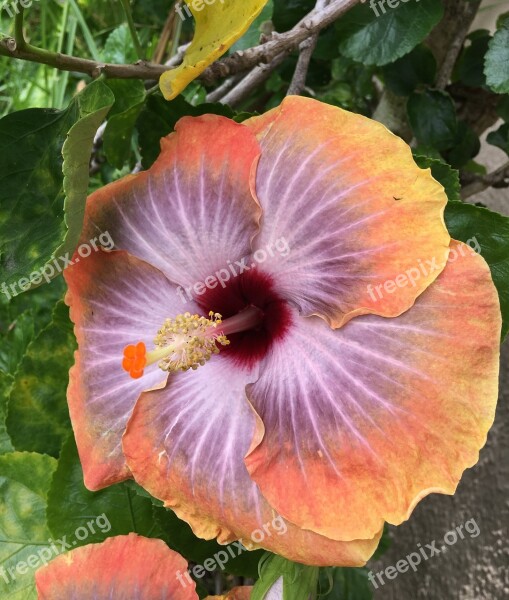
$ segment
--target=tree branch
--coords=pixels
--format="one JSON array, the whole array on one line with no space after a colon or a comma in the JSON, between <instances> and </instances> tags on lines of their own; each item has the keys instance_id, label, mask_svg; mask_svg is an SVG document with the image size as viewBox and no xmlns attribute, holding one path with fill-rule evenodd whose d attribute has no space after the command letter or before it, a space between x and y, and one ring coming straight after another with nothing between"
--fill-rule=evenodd
<instances>
[{"instance_id":1,"label":"tree branch","mask_svg":"<svg viewBox=\"0 0 509 600\"><path fill-rule=\"evenodd\" d=\"M305 87L309 67L312 55L316 47L319 34L314 34L301 43L299 47L299 56L292 80L287 92L287 95L300 95Z\"/></svg>"},{"instance_id":2,"label":"tree branch","mask_svg":"<svg viewBox=\"0 0 509 600\"><path fill-rule=\"evenodd\" d=\"M23 29L24 13L24 9L21 5L16 13L14 25L14 31L15 41L18 48L24 48L26 45L26 41L24 35Z\"/></svg>"},{"instance_id":3,"label":"tree branch","mask_svg":"<svg viewBox=\"0 0 509 600\"><path fill-rule=\"evenodd\" d=\"M219 86L215 89L208 93L206 97L206 102L218 102L240 82L243 78L242 74L237 74L227 79Z\"/></svg>"},{"instance_id":4,"label":"tree branch","mask_svg":"<svg viewBox=\"0 0 509 600\"><path fill-rule=\"evenodd\" d=\"M293 77L287 93L287 95L297 95L301 94L305 87L307 76L312 55L316 47L319 35L319 31L313 34L299 45L299 56ZM329 4L329 0L317 0L315 8L319 10L323 8Z\"/></svg>"},{"instance_id":5,"label":"tree branch","mask_svg":"<svg viewBox=\"0 0 509 600\"><path fill-rule=\"evenodd\" d=\"M207 83L211 84L218 78L223 78L233 74L251 69L262 63L269 63L282 53L289 53L298 47L300 43L313 34L319 32L333 23L350 8L361 0L333 0L328 6L318 9L314 9L292 29L284 33L274 32L269 36L269 40L264 43L246 50L236 52L231 56L218 61L212 65L203 73L202 78Z\"/></svg>"},{"instance_id":6,"label":"tree branch","mask_svg":"<svg viewBox=\"0 0 509 600\"><path fill-rule=\"evenodd\" d=\"M317 33L331 24L351 7L359 2L359 0L333 0L326 8L313 10L291 30L282 34L272 33L270 39L264 43L244 51L239 51L228 57L211 65L199 78L212 84L217 78L221 78L254 68L261 63L270 63L282 53L289 53L312 34ZM157 80L162 73L168 70L168 66L151 63L141 60L134 64L121 64L101 63L96 61L53 52L27 44L20 46L13 37L0 38L0 55L48 65L60 70L80 72L96 77L102 74L110 78L133 78L147 80Z\"/></svg>"},{"instance_id":7,"label":"tree branch","mask_svg":"<svg viewBox=\"0 0 509 600\"><path fill-rule=\"evenodd\" d=\"M482 0L473 0L469 2L462 2L456 14L455 27L451 40L439 69L436 82L436 88L444 90L449 82L455 65L471 25L478 11Z\"/></svg>"},{"instance_id":8,"label":"tree branch","mask_svg":"<svg viewBox=\"0 0 509 600\"><path fill-rule=\"evenodd\" d=\"M509 161L494 171L486 175L473 175L469 178L470 182L468 185L464 186L461 192L461 196L463 200L490 187L497 188L505 188L509 187Z\"/></svg>"},{"instance_id":9,"label":"tree branch","mask_svg":"<svg viewBox=\"0 0 509 600\"><path fill-rule=\"evenodd\" d=\"M147 80L154 80L159 78L162 73L168 70L168 66L139 61L134 64L118 64L102 63L89 59L80 58L60 53L53 52L27 44L21 49L13 37L5 37L0 40L0 55L47 65L65 71L73 71L87 74L95 78L102 74L112 78L133 78Z\"/></svg>"},{"instance_id":10,"label":"tree branch","mask_svg":"<svg viewBox=\"0 0 509 600\"><path fill-rule=\"evenodd\" d=\"M286 57L285 52L276 57L268 64L259 65L250 71L251 72L242 79L238 85L220 99L221 103L234 107L244 100L249 94L268 78L273 71L283 62Z\"/></svg>"}]
</instances>

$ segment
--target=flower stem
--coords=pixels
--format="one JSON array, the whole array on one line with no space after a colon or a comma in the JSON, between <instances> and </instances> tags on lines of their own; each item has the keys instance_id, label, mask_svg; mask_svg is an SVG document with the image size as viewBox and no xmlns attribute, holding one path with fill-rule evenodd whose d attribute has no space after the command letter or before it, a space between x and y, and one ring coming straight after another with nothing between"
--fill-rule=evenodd
<instances>
[{"instance_id":1,"label":"flower stem","mask_svg":"<svg viewBox=\"0 0 509 600\"><path fill-rule=\"evenodd\" d=\"M14 28L14 34L16 43L16 47L21 50L25 48L27 44L24 37L23 28L24 7L19 6L15 17Z\"/></svg>"},{"instance_id":2,"label":"flower stem","mask_svg":"<svg viewBox=\"0 0 509 600\"><path fill-rule=\"evenodd\" d=\"M137 55L140 60L145 60L145 54L141 45L136 29L133 18L130 4L130 0L121 0L122 5L126 16L127 22L130 32Z\"/></svg>"}]
</instances>

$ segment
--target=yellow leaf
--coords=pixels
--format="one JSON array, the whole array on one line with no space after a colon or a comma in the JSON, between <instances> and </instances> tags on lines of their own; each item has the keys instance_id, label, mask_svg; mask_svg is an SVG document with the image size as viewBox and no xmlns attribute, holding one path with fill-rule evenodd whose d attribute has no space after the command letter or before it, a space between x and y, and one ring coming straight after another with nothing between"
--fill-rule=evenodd
<instances>
[{"instance_id":1,"label":"yellow leaf","mask_svg":"<svg viewBox=\"0 0 509 600\"><path fill-rule=\"evenodd\" d=\"M205 69L226 52L247 30L253 21L260 13L268 0L185 0L188 7L181 7L181 16L187 16L190 9L194 17L196 25L194 38L186 52L181 65L162 74L159 82L162 93L167 100L173 99L185 89L189 83L199 76Z\"/></svg>"}]
</instances>

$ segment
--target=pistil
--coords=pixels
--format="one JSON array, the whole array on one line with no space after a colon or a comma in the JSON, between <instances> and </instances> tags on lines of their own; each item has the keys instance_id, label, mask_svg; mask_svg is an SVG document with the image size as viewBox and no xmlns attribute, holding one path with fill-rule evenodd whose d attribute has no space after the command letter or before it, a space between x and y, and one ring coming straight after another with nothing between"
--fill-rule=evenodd
<instances>
[{"instance_id":1,"label":"pistil","mask_svg":"<svg viewBox=\"0 0 509 600\"><path fill-rule=\"evenodd\" d=\"M134 379L140 378L143 374L146 367L156 363L164 371L172 372L194 370L208 361L213 354L219 353L219 346L228 346L230 342L226 336L255 328L261 323L263 316L262 310L251 306L223 322L220 313L209 312L209 318L188 313L179 315L174 319L167 318L154 340L155 349L147 353L145 343L139 342L135 345L129 345L124 350L122 366Z\"/></svg>"}]
</instances>

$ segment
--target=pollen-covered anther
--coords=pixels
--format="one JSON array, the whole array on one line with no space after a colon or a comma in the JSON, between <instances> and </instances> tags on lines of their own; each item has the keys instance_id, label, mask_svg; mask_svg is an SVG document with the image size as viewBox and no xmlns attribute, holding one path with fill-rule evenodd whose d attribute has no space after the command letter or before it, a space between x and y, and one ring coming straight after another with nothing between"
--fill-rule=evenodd
<instances>
[{"instance_id":1,"label":"pollen-covered anther","mask_svg":"<svg viewBox=\"0 0 509 600\"><path fill-rule=\"evenodd\" d=\"M217 326L221 324L222 318L220 314L211 311L208 318L188 313L179 315L174 319L167 319L159 331L155 341L156 349L148 355L150 361L154 359L158 361L158 366L165 371L185 371L189 369L196 369L207 362L213 354L219 353L218 345L226 346L230 343L224 334L216 334Z\"/></svg>"},{"instance_id":2,"label":"pollen-covered anther","mask_svg":"<svg viewBox=\"0 0 509 600\"><path fill-rule=\"evenodd\" d=\"M162 370L172 372L196 369L210 359L213 354L219 353L218 345L227 346L230 342L223 333L217 333L217 328L222 322L221 314L210 311L209 318L188 313L179 315L173 319L167 318L154 340L155 349L143 356L143 367L156 363ZM136 353L141 342L136 346L128 346L124 351L123 368L133 376L140 377L143 371L139 375L139 368L141 364Z\"/></svg>"}]
</instances>

